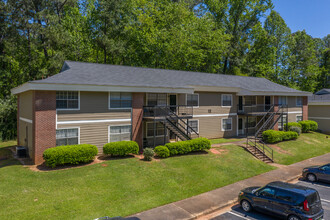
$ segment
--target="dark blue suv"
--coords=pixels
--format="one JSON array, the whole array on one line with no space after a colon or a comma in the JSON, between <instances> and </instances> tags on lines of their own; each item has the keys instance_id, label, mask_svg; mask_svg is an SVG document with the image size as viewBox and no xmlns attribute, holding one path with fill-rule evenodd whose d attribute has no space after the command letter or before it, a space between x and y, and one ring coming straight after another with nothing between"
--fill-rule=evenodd
<instances>
[{"instance_id":1,"label":"dark blue suv","mask_svg":"<svg viewBox=\"0 0 330 220\"><path fill-rule=\"evenodd\" d=\"M263 187L249 187L245 189L241 190L238 197L239 203L244 211L248 212L254 209L263 212L267 214L273 214L280 217L284 219L293 220L321 220L323 217L324 210L323 210L318 192L314 189L302 186L281 182L272 182Z\"/></svg>"}]
</instances>

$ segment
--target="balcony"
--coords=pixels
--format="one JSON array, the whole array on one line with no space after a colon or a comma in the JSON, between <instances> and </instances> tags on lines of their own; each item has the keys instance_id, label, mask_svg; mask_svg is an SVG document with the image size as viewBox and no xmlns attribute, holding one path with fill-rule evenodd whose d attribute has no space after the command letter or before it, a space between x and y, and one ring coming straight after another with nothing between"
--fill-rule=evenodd
<instances>
[{"instance_id":1,"label":"balcony","mask_svg":"<svg viewBox=\"0 0 330 220\"><path fill-rule=\"evenodd\" d=\"M281 110L281 112L287 112L288 108L286 105L272 104L257 104L255 105L238 105L237 107L238 111L238 115L242 115L257 116L262 116L268 113L273 112L274 112L276 107L279 107Z\"/></svg>"},{"instance_id":2,"label":"balcony","mask_svg":"<svg viewBox=\"0 0 330 220\"><path fill-rule=\"evenodd\" d=\"M193 114L193 108L192 106L182 105L170 105L166 106L145 106L143 107L144 109L143 117L146 119L150 119L157 120L157 119L162 120L167 116L170 114L174 114L178 117L182 119L192 118Z\"/></svg>"}]
</instances>

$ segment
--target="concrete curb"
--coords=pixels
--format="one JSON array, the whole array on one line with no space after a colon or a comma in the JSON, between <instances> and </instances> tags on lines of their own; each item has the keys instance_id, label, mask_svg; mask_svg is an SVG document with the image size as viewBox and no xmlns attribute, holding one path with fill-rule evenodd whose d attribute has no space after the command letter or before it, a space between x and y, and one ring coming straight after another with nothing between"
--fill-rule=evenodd
<instances>
[{"instance_id":1,"label":"concrete curb","mask_svg":"<svg viewBox=\"0 0 330 220\"><path fill-rule=\"evenodd\" d=\"M178 201L152 209L139 213L135 214L129 217L135 217L136 219L147 220L189 220L196 219L222 209L228 206L235 204L237 201L238 194L241 189L251 186L261 186L273 181L279 181L290 182L300 177L303 168L308 166L324 164L330 162L330 153L312 158L293 164L283 167L243 180L237 182L217 189L194 196L180 201Z\"/></svg>"}]
</instances>

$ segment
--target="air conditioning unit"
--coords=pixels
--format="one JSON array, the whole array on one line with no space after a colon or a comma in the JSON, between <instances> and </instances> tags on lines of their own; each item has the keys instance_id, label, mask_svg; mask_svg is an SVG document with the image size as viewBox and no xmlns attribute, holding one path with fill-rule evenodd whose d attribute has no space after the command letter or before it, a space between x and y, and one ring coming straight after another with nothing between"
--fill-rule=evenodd
<instances>
[{"instance_id":1,"label":"air conditioning unit","mask_svg":"<svg viewBox=\"0 0 330 220\"><path fill-rule=\"evenodd\" d=\"M16 149L16 153L17 157L22 158L28 157L27 156L27 148L22 146L17 146Z\"/></svg>"}]
</instances>

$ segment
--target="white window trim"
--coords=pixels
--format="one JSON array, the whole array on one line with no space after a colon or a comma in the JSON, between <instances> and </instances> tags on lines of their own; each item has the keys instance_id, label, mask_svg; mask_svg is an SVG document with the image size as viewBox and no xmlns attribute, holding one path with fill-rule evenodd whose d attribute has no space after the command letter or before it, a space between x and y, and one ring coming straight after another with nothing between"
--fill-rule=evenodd
<instances>
[{"instance_id":1,"label":"white window trim","mask_svg":"<svg viewBox=\"0 0 330 220\"><path fill-rule=\"evenodd\" d=\"M303 97L299 96L296 96L296 107L302 107L303 105ZM300 105L299 106L297 102L299 97L300 99L301 97L302 104Z\"/></svg>"},{"instance_id":2,"label":"white window trim","mask_svg":"<svg viewBox=\"0 0 330 220\"><path fill-rule=\"evenodd\" d=\"M221 131L232 131L233 127L232 118L222 118L221 121ZM230 119L231 123L231 129L230 130L228 129L223 129L223 126L224 122L223 121L227 119Z\"/></svg>"},{"instance_id":3,"label":"white window trim","mask_svg":"<svg viewBox=\"0 0 330 220\"><path fill-rule=\"evenodd\" d=\"M148 94L166 94L166 105L156 105L159 106L168 106L169 104L169 95L173 95L174 94L166 93L146 93L145 101L145 105L148 106L149 106L148 103L149 98L148 100ZM175 101L178 102L178 99ZM176 93L175 95L177 95Z\"/></svg>"},{"instance_id":4,"label":"white window trim","mask_svg":"<svg viewBox=\"0 0 330 220\"><path fill-rule=\"evenodd\" d=\"M73 111L71 110L79 111L80 109L80 91L77 91L78 92L78 108L69 108L63 109L65 108L58 108L60 109L56 108L56 111L68 111L66 110ZM63 92L76 92L76 91L72 91L69 90L65 91ZM57 102L57 99L56 100Z\"/></svg>"},{"instance_id":5,"label":"white window trim","mask_svg":"<svg viewBox=\"0 0 330 220\"><path fill-rule=\"evenodd\" d=\"M298 116L303 117L301 114L300 115L296 115L296 122L298 122L297 118Z\"/></svg>"},{"instance_id":6,"label":"white window trim","mask_svg":"<svg viewBox=\"0 0 330 220\"><path fill-rule=\"evenodd\" d=\"M286 121L285 119L283 119L283 127L281 124L281 117L278 122L278 127L279 129L283 129L284 125L285 127ZM283 116L288 117L288 115L282 115L283 118ZM288 118L287 117L287 119L288 119ZM289 122L289 121L288 120L288 122Z\"/></svg>"},{"instance_id":7,"label":"white window trim","mask_svg":"<svg viewBox=\"0 0 330 220\"><path fill-rule=\"evenodd\" d=\"M198 96L198 100L196 101L198 101L198 105L196 106L191 106L194 108L199 108L199 93L195 93L191 95L197 95ZM185 100L185 104L187 107L187 98L188 94L186 94Z\"/></svg>"},{"instance_id":8,"label":"white window trim","mask_svg":"<svg viewBox=\"0 0 330 220\"><path fill-rule=\"evenodd\" d=\"M110 96L111 92L108 92L108 109L111 110L131 110L132 108L133 107L119 108L111 108ZM131 100L133 104L133 97L131 92L123 92L124 93L131 93ZM121 93L122 93L122 92L118 92Z\"/></svg>"},{"instance_id":9,"label":"white window trim","mask_svg":"<svg viewBox=\"0 0 330 220\"><path fill-rule=\"evenodd\" d=\"M132 125L130 124L120 124L116 125L112 124L114 125L109 125L108 128L108 143L110 143L110 127L113 126L131 126L130 139L131 141L132 137ZM115 133L118 134L123 134L121 133Z\"/></svg>"},{"instance_id":10,"label":"white window trim","mask_svg":"<svg viewBox=\"0 0 330 220\"><path fill-rule=\"evenodd\" d=\"M189 122L193 121L197 121L197 130L195 130L199 135L199 119L190 119ZM187 125L186 128L187 130ZM187 124L188 126L188 123Z\"/></svg>"},{"instance_id":11,"label":"white window trim","mask_svg":"<svg viewBox=\"0 0 330 220\"><path fill-rule=\"evenodd\" d=\"M221 107L227 108L231 108L233 105L233 95L231 94L221 94ZM222 97L226 96L224 95L232 97L231 98L231 105L229 106L224 106L223 104L224 98Z\"/></svg>"},{"instance_id":12,"label":"white window trim","mask_svg":"<svg viewBox=\"0 0 330 220\"><path fill-rule=\"evenodd\" d=\"M66 127L64 128L56 128L56 130L61 130L74 129L78 129L78 144L80 144L80 127ZM56 141L56 136L55 139Z\"/></svg>"},{"instance_id":13,"label":"white window trim","mask_svg":"<svg viewBox=\"0 0 330 220\"><path fill-rule=\"evenodd\" d=\"M146 137L148 138L152 138L155 136L148 136L148 124L152 124L155 122L146 122ZM165 126L165 136L167 136L167 129ZM157 135L154 137L164 137L164 135ZM161 122L156 122L156 124L159 123Z\"/></svg>"}]
</instances>

